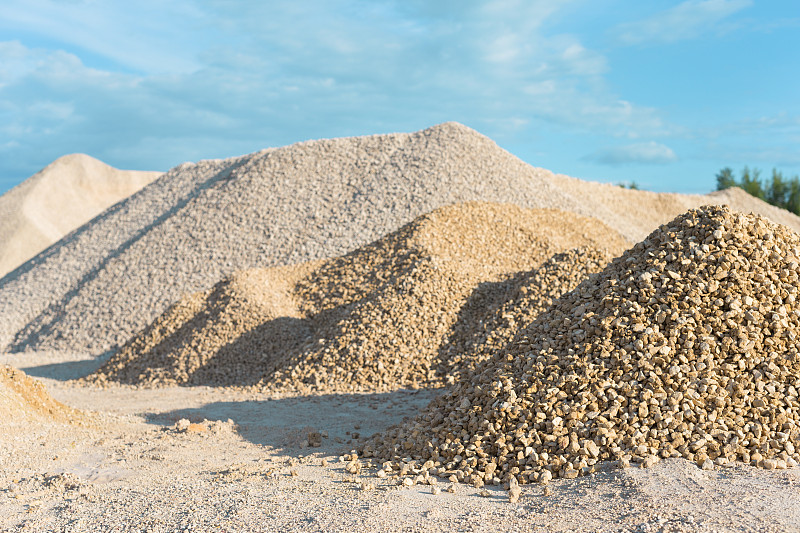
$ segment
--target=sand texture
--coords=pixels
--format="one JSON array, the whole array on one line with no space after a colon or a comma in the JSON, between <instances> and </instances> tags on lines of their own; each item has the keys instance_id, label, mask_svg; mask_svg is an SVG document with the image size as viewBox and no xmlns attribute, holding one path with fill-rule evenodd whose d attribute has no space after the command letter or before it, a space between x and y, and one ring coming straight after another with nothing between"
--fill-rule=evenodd
<instances>
[{"instance_id":1,"label":"sand texture","mask_svg":"<svg viewBox=\"0 0 800 533\"><path fill-rule=\"evenodd\" d=\"M42 170L0 196L0 277L4 276L77 228L88 222L114 204L136 192L156 179L162 172L130 171L118 170L84 154L71 154L57 159Z\"/></svg>"},{"instance_id":2,"label":"sand texture","mask_svg":"<svg viewBox=\"0 0 800 533\"><path fill-rule=\"evenodd\" d=\"M553 174L520 161L477 132L456 123L447 123L414 133L312 141L227 160L180 165L137 194L121 202L0 282L0 344L10 350L38 349L85 350L98 354L121 345L185 294L206 290L225 276L242 269L298 263L340 255L372 241L435 208L462 201L477 200L514 203L521 206L554 208L597 218L634 243L684 210L711 202L730 202L736 210L778 216L789 226L800 230L800 219L746 195L734 193L712 197L659 194L593 184Z\"/></svg>"},{"instance_id":3,"label":"sand texture","mask_svg":"<svg viewBox=\"0 0 800 533\"><path fill-rule=\"evenodd\" d=\"M485 350L467 356L446 341L455 334L479 336L470 330L481 323L467 300L504 300L510 277L519 273L531 288L523 304L530 315L551 300L534 296L548 290L551 298L576 286L589 271L597 271L627 247L624 239L601 222L570 213L479 202L471 202L437 209L377 241L341 257L316 263L242 271L216 285L209 292L185 297L127 343L92 377L95 383L110 381L147 386L175 385L256 386L261 389L298 392L376 392L452 383L465 369L473 367ZM591 248L586 259L579 253L560 254L555 263L565 265L547 280L532 272L554 254L582 246ZM564 269L584 275L566 276ZM494 343L504 335L494 334Z\"/></svg>"}]
</instances>

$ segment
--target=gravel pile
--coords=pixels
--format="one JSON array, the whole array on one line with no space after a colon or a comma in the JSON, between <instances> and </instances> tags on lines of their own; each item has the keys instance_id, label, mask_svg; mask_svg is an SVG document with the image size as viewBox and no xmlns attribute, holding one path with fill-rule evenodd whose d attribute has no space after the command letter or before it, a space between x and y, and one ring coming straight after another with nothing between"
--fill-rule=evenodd
<instances>
[{"instance_id":1,"label":"gravel pile","mask_svg":"<svg viewBox=\"0 0 800 533\"><path fill-rule=\"evenodd\" d=\"M129 342L89 379L97 383L111 381L150 386L182 384L203 385L250 386L285 391L380 391L435 384L459 374L473 360L464 357L454 358L442 347L458 323L458 335L466 335L464 306L481 287L498 287L505 293L508 276L537 267L555 253L578 246L609 247L611 252L585 252L562 255L531 276L517 275L511 285L532 287L523 300L528 302L552 296L576 285L587 268L600 270L600 262L625 249L627 242L599 221L565 212L525 209L510 205L472 202L441 208L419 218L386 237L340 258L294 266L243 271L221 282L208 292L185 297ZM516 317L521 320L542 304L537 301ZM539 285L564 275L563 281L542 289Z\"/></svg>"},{"instance_id":2,"label":"gravel pile","mask_svg":"<svg viewBox=\"0 0 800 533\"><path fill-rule=\"evenodd\" d=\"M59 158L34 175L0 196L0 278L119 201L139 190L160 176L162 172L129 171L116 169L85 154L71 154Z\"/></svg>"},{"instance_id":3,"label":"gravel pile","mask_svg":"<svg viewBox=\"0 0 800 533\"><path fill-rule=\"evenodd\" d=\"M0 426L23 424L38 420L79 422L83 420L83 416L79 412L56 401L49 395L42 383L29 377L23 372L7 365L0 365L0 420Z\"/></svg>"},{"instance_id":4,"label":"gravel pile","mask_svg":"<svg viewBox=\"0 0 800 533\"><path fill-rule=\"evenodd\" d=\"M215 282L241 269L294 264L341 255L369 243L438 207L470 200L509 202L528 208L554 208L597 218L634 243L684 210L711 202L728 202L739 210L762 212L800 231L800 218L741 193L715 197L658 194L581 181L532 167L498 147L493 141L458 123L447 123L414 133L312 141L220 161L206 161L178 166L138 193L116 205L0 280L0 350L78 350L97 354L120 346L185 294L208 290Z\"/></svg>"},{"instance_id":5,"label":"gravel pile","mask_svg":"<svg viewBox=\"0 0 800 533\"><path fill-rule=\"evenodd\" d=\"M260 152L235 159L181 165L106 213L0 282L0 344L7 344L10 352L31 349L86 350L96 354L120 345L178 300L182 294L204 290L235 270L297 263L341 255L373 241L437 207L468 200L511 202L528 207L549 207L590 214L549 182L550 172L532 167L507 153L489 139L457 123L447 123L416 133L314 141Z\"/></svg>"},{"instance_id":6,"label":"gravel pile","mask_svg":"<svg viewBox=\"0 0 800 533\"><path fill-rule=\"evenodd\" d=\"M404 473L445 475L474 484L545 482L554 477L571 478L593 472L602 461L637 462L649 467L661 457L684 457L707 469L738 460L772 470L796 465L800 414L800 357L797 340L800 333L800 310L797 305L800 235L759 216L736 214L723 207L706 207L684 214L658 230L559 300L523 331L509 349L499 351L446 395L434 401L420 417L369 441L361 453L387 461L385 469Z\"/></svg>"},{"instance_id":7,"label":"gravel pile","mask_svg":"<svg viewBox=\"0 0 800 533\"><path fill-rule=\"evenodd\" d=\"M487 359L508 345L520 330L534 321L537 316L548 308L562 295L572 290L591 274L601 271L614 258L611 253L603 249L588 247L581 247L554 255L538 268L518 273L502 281L480 284L461 307L458 319L451 329L451 334L440 350L438 374L448 377L451 384L472 372L477 364Z\"/></svg>"}]
</instances>

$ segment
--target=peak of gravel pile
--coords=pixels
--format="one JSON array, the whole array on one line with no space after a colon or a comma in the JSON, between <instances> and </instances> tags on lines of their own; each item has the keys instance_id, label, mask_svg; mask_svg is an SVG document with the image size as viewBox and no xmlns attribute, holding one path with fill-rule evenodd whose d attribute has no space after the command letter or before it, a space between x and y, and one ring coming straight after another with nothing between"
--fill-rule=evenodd
<instances>
[{"instance_id":1,"label":"peak of gravel pile","mask_svg":"<svg viewBox=\"0 0 800 533\"><path fill-rule=\"evenodd\" d=\"M0 196L0 278L14 269L109 207L139 190L160 176L162 172L129 171L117 169L85 154L71 154L59 158L34 175Z\"/></svg>"},{"instance_id":2,"label":"peak of gravel pile","mask_svg":"<svg viewBox=\"0 0 800 533\"><path fill-rule=\"evenodd\" d=\"M601 461L640 462L647 467L661 457L684 457L706 468L736 460L768 468L781 468L797 464L800 376L798 286L800 239L798 234L759 216L736 214L723 207L706 207L684 214L658 230L556 302L523 331L509 349L499 351L449 393L433 402L421 416L376 438L361 451L389 462L388 467L427 471L475 483L546 481L553 477L573 477L594 471Z\"/></svg>"},{"instance_id":3,"label":"peak of gravel pile","mask_svg":"<svg viewBox=\"0 0 800 533\"><path fill-rule=\"evenodd\" d=\"M29 377L23 372L7 365L0 365L0 420L0 426L10 424L16 424L39 420L80 422L83 417L79 412L56 401L49 395L42 383Z\"/></svg>"},{"instance_id":4,"label":"peak of gravel pile","mask_svg":"<svg viewBox=\"0 0 800 533\"><path fill-rule=\"evenodd\" d=\"M294 266L244 271L217 284L212 290L184 298L129 342L89 379L96 382L111 381L143 385L190 384L252 386L287 391L377 391L428 385L456 375L473 362L470 358L452 358L441 349L459 320L464 320L464 305L481 284L496 285L514 273L535 268L553 254L576 246L609 247L616 254L624 249L626 242L598 220L553 210L531 210L509 205L472 202L444 207L420 217L398 231L342 257ZM572 269L570 278L546 288L534 287L533 291L546 296L575 285L589 261ZM560 267L552 267L549 274L534 275L520 283L531 285L552 281ZM597 260L611 257L609 252L581 252ZM580 254L568 254L562 260L582 261Z\"/></svg>"}]
</instances>

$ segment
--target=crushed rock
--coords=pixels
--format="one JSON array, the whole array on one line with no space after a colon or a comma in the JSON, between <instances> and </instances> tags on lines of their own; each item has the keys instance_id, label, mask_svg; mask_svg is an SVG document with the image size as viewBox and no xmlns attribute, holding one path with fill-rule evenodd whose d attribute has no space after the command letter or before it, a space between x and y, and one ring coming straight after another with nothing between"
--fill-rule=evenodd
<instances>
[{"instance_id":1,"label":"crushed rock","mask_svg":"<svg viewBox=\"0 0 800 533\"><path fill-rule=\"evenodd\" d=\"M198 385L249 386L282 391L382 391L452 382L477 359L489 356L488 348L510 340L510 333L562 293L576 286L588 273L599 270L627 245L625 240L597 220L554 210L532 210L510 205L472 202L437 209L378 241L342 257L318 263L241 272L217 284L210 292L187 296L130 341L88 380L95 383L115 382L152 386L183 384ZM516 308L494 306L495 315L468 302L477 300L503 300L511 292L519 303ZM480 335L471 331L478 314L486 315ZM457 351L442 348L449 338L459 346ZM467 343L473 350L469 357L458 351ZM561 253L579 245L589 248Z\"/></svg>"},{"instance_id":2,"label":"crushed rock","mask_svg":"<svg viewBox=\"0 0 800 533\"><path fill-rule=\"evenodd\" d=\"M510 202L526 207L554 208L598 218L633 243L686 209L712 202L729 203L742 212L756 211L800 231L800 218L738 191L727 191L715 196L664 194L636 191L559 176L522 162L479 133L457 123L446 123L415 133L311 141L224 160L210 160L177 166L152 184L111 208L0 280L0 348L9 351L43 350L84 351L97 355L119 347L187 293L208 290L215 283L238 270L300 263L341 255L362 246L440 206L471 200Z\"/></svg>"},{"instance_id":3,"label":"crushed rock","mask_svg":"<svg viewBox=\"0 0 800 533\"><path fill-rule=\"evenodd\" d=\"M739 461L769 469L796 466L800 416L800 355L797 341L800 330L800 309L797 302L800 267L800 235L760 216L732 213L727 207L705 207L687 212L664 226L558 300L523 331L509 348L500 351L449 392L433 401L423 414L374 438L361 448L362 455L391 463L391 469L417 468L470 483L493 481L526 483L591 474L607 461L653 465L658 457L684 457L704 468Z\"/></svg>"}]
</instances>

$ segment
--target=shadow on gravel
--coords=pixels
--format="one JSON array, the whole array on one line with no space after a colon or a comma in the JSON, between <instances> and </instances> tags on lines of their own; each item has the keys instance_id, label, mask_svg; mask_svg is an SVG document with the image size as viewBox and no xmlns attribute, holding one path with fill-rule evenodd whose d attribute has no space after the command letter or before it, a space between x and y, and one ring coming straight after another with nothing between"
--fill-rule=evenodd
<instances>
[{"instance_id":1,"label":"shadow on gravel","mask_svg":"<svg viewBox=\"0 0 800 533\"><path fill-rule=\"evenodd\" d=\"M48 364L30 367L24 367L24 372L28 375L32 377L53 379L59 381L67 381L82 378L94 372L108 360L110 352L94 359L88 359Z\"/></svg>"},{"instance_id":2,"label":"shadow on gravel","mask_svg":"<svg viewBox=\"0 0 800 533\"><path fill-rule=\"evenodd\" d=\"M213 402L197 408L181 409L147 416L148 422L168 427L183 419L198 423L208 420L225 422L231 419L236 425L236 432L244 439L254 444L281 450L285 454L306 455L313 452L334 453L354 448L360 440L415 415L443 390L406 390L377 394L333 394L265 400ZM313 432L322 435L321 441ZM316 440L321 445L312 446Z\"/></svg>"}]
</instances>

